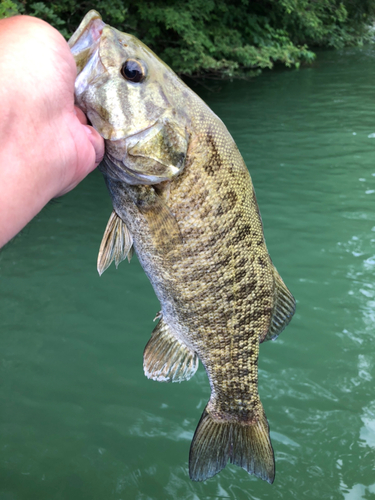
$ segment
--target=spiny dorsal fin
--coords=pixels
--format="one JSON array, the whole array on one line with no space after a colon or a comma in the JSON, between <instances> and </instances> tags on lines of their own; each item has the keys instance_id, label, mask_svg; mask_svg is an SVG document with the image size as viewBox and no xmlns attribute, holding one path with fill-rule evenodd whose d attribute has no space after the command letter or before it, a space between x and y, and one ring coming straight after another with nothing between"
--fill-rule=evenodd
<instances>
[{"instance_id":1,"label":"spiny dorsal fin","mask_svg":"<svg viewBox=\"0 0 375 500\"><path fill-rule=\"evenodd\" d=\"M253 474L270 483L274 481L275 472L274 455L269 435L269 427L262 406L259 417L250 422L239 422L228 420L215 420L206 408L203 413L194 435L190 450L189 461L189 474L191 479L195 481L203 481L215 475L225 467L228 461L246 470L249 474Z\"/></svg>"},{"instance_id":2,"label":"spiny dorsal fin","mask_svg":"<svg viewBox=\"0 0 375 500\"><path fill-rule=\"evenodd\" d=\"M128 256L129 263L133 252L132 250L133 240L125 224L115 211L112 211L103 236L99 251L97 263L97 268L99 275L102 275L112 262L114 259L116 267Z\"/></svg>"},{"instance_id":3,"label":"spiny dorsal fin","mask_svg":"<svg viewBox=\"0 0 375 500\"><path fill-rule=\"evenodd\" d=\"M198 367L199 361L197 355L172 333L168 325L161 319L155 328L150 339L145 348L144 355L144 372L147 377L154 380L164 382L179 382L190 379L195 373Z\"/></svg>"},{"instance_id":4,"label":"spiny dorsal fin","mask_svg":"<svg viewBox=\"0 0 375 500\"><path fill-rule=\"evenodd\" d=\"M275 287L275 302L270 327L266 335L260 339L260 343L269 340L275 340L288 324L290 321L295 311L296 304L293 296L284 283L276 269L274 267Z\"/></svg>"}]
</instances>

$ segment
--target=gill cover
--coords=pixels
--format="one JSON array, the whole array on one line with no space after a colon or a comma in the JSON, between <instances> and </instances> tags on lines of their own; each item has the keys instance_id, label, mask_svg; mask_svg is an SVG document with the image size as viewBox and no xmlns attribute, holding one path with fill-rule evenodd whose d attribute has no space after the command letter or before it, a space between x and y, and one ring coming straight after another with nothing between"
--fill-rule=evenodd
<instances>
[{"instance_id":1,"label":"gill cover","mask_svg":"<svg viewBox=\"0 0 375 500\"><path fill-rule=\"evenodd\" d=\"M107 145L106 174L116 180L121 180L131 185L144 184L158 184L162 182L171 180L184 169L188 145L188 135L185 129L181 128L176 122L164 117L150 128L135 135L120 141L115 141ZM117 152L122 149L122 160L115 159L120 156Z\"/></svg>"}]
</instances>

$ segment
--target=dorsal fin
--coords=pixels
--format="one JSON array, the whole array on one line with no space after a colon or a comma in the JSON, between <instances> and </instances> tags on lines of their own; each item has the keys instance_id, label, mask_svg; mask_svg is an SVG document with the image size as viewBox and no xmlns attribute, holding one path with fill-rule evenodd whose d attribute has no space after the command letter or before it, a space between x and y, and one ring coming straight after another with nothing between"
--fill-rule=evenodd
<instances>
[{"instance_id":1,"label":"dorsal fin","mask_svg":"<svg viewBox=\"0 0 375 500\"><path fill-rule=\"evenodd\" d=\"M275 287L275 302L270 327L266 335L260 338L260 343L269 340L275 340L288 324L290 321L295 311L296 304L293 296L284 283L276 269L274 267Z\"/></svg>"},{"instance_id":2,"label":"dorsal fin","mask_svg":"<svg viewBox=\"0 0 375 500\"><path fill-rule=\"evenodd\" d=\"M190 379L195 373L198 367L199 362L198 357L192 350L173 334L169 326L164 321L162 317L154 330L151 337L144 350L144 372L147 377L154 380L164 382L179 382Z\"/></svg>"},{"instance_id":3,"label":"dorsal fin","mask_svg":"<svg viewBox=\"0 0 375 500\"><path fill-rule=\"evenodd\" d=\"M97 268L99 275L102 275L112 262L114 260L117 269L120 262L124 260L128 256L129 263L133 252L132 251L133 240L131 235L122 219L117 214L113 209L106 227L102 240L99 251L97 263Z\"/></svg>"}]
</instances>

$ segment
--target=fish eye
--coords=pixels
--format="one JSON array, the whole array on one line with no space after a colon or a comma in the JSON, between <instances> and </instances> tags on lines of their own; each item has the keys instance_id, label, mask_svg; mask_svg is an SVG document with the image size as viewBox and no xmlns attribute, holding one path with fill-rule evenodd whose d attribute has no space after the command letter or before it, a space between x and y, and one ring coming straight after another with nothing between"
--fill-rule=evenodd
<instances>
[{"instance_id":1,"label":"fish eye","mask_svg":"<svg viewBox=\"0 0 375 500\"><path fill-rule=\"evenodd\" d=\"M146 75L145 69L141 63L135 59L126 60L121 69L121 73L124 78L132 82L137 83L143 81Z\"/></svg>"}]
</instances>

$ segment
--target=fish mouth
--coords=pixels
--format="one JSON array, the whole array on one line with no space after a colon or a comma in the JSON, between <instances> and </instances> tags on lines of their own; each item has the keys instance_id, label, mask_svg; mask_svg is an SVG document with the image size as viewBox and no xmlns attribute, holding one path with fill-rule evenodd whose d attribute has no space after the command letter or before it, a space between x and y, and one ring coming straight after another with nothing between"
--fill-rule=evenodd
<instances>
[{"instance_id":1,"label":"fish mouth","mask_svg":"<svg viewBox=\"0 0 375 500\"><path fill-rule=\"evenodd\" d=\"M100 60L99 53L99 48L102 35L104 29L107 25L103 22L99 13L93 10L86 15L77 29L68 42L70 49L75 61L77 69L77 75L75 83L75 90L76 100L79 101L79 96L85 92L94 78L105 70Z\"/></svg>"},{"instance_id":2,"label":"fish mouth","mask_svg":"<svg viewBox=\"0 0 375 500\"><path fill-rule=\"evenodd\" d=\"M79 76L82 71L96 52L98 51L100 41L103 30L106 25L103 21L99 13L93 10L92 9L84 18L81 23L68 42L71 52L75 60L77 68L77 76Z\"/></svg>"}]
</instances>

